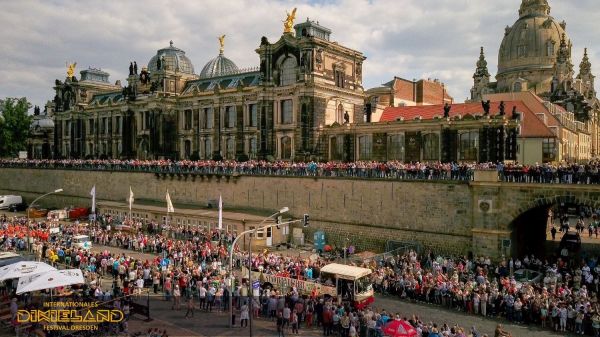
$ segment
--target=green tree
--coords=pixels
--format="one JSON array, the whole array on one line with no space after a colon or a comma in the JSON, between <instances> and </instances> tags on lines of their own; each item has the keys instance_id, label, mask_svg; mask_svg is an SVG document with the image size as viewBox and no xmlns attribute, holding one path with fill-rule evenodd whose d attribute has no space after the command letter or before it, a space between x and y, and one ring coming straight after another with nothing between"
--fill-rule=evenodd
<instances>
[{"instance_id":1,"label":"green tree","mask_svg":"<svg viewBox=\"0 0 600 337\"><path fill-rule=\"evenodd\" d=\"M26 149L26 142L29 134L29 130L32 120L32 116L28 115L28 111L32 105L24 98L7 98L0 101L0 157L7 157L16 156L18 152Z\"/></svg>"}]
</instances>

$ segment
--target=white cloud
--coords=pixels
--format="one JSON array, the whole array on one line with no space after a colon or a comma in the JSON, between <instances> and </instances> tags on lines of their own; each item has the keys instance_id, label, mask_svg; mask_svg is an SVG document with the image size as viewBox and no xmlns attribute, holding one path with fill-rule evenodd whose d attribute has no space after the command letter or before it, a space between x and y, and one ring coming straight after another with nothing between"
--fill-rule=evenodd
<instances>
[{"instance_id":1,"label":"white cloud","mask_svg":"<svg viewBox=\"0 0 600 337\"><path fill-rule=\"evenodd\" d=\"M450 93L459 101L468 96L480 45L485 47L490 73L495 74L498 48L506 26L516 21L520 0L486 1L456 0L353 0L292 2L271 0L140 1L4 1L0 19L5 28L0 31L0 79L0 96L27 96L33 104L42 105L54 96L52 86L56 78L65 78L65 61L77 61L79 70L92 66L110 70L112 82L125 78L129 62L135 60L141 65L145 65L157 50L168 45L169 40L187 53L199 73L204 64L218 53L217 35L227 34L225 54L241 67L258 66L258 57L254 51L263 35L273 42L280 37L285 12L298 7L297 23L308 17L333 30L332 39L343 45L363 52L368 58L364 65L365 87L377 86L395 76L407 78L438 78L445 83ZM595 0L562 1L550 0L553 16L568 23L567 30L574 44L573 63L578 67L584 47L588 47L593 69L600 69L600 50L591 45L597 33L594 23L600 12L600 4Z\"/></svg>"}]
</instances>

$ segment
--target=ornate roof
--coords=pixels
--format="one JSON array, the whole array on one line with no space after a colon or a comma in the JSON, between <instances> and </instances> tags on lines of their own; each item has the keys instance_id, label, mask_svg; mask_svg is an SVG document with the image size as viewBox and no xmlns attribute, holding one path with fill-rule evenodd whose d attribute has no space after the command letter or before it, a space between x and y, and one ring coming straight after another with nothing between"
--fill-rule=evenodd
<instances>
[{"instance_id":1,"label":"ornate roof","mask_svg":"<svg viewBox=\"0 0 600 337\"><path fill-rule=\"evenodd\" d=\"M221 51L218 56L212 59L206 63L202 70L200 74L200 78L210 78L238 73L239 69L235 63L223 55L225 54Z\"/></svg>"},{"instance_id":2,"label":"ornate roof","mask_svg":"<svg viewBox=\"0 0 600 337\"><path fill-rule=\"evenodd\" d=\"M560 49L561 40L563 35L570 54L571 43L565 31L566 27L566 22L557 22L550 14L550 7L547 0L523 0L519 12L519 19L511 26L506 27L505 34L499 50L497 79L500 86L507 85L507 83L503 83L504 77L511 73L519 73L531 71L546 70L552 71Z\"/></svg>"},{"instance_id":3,"label":"ornate roof","mask_svg":"<svg viewBox=\"0 0 600 337\"><path fill-rule=\"evenodd\" d=\"M163 57L164 59L164 64L161 65L161 69L165 69L165 65L167 70L176 71L188 74L194 74L194 68L192 63L188 57L186 56L184 51L178 48L173 45L173 41L170 41L170 45L167 47L158 50L156 55L151 58L148 64L148 71L152 73L158 70L157 65L157 61L160 57L163 64Z\"/></svg>"}]
</instances>

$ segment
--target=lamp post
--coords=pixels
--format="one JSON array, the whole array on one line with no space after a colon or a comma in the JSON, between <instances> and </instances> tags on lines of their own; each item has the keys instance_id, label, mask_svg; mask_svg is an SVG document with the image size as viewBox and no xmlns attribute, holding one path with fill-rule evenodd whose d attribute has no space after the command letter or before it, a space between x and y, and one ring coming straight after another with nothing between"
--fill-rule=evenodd
<instances>
[{"instance_id":1,"label":"lamp post","mask_svg":"<svg viewBox=\"0 0 600 337\"><path fill-rule=\"evenodd\" d=\"M37 198L31 203L27 209L28 230L27 233L27 243L28 251L31 251L30 236L31 225L30 220L30 210L33 205L35 205L36 202L44 197L49 195L52 194L63 192L63 190L64 189L60 188L42 195Z\"/></svg>"},{"instance_id":2,"label":"lamp post","mask_svg":"<svg viewBox=\"0 0 600 337\"><path fill-rule=\"evenodd\" d=\"M233 328L233 309L232 305L233 299L233 288L234 284L233 269L233 251L236 244L239 239L246 235L254 232L263 224L268 220L273 218L281 214L285 213L289 211L289 207L284 207L275 213L262 220L255 229L247 230L241 233L235 239L231 245L229 255L229 290L230 294L229 299L229 318L230 322L229 326ZM251 274L251 249L249 249L250 253L249 268L249 274ZM251 237L250 241L249 248L251 245ZM252 289L249 290L252 291Z\"/></svg>"}]
</instances>

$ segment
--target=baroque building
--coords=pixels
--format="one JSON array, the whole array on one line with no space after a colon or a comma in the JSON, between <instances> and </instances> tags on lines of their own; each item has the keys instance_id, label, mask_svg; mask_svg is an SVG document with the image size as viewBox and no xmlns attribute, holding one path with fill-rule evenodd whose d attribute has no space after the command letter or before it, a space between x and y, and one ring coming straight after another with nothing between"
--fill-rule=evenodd
<instances>
[{"instance_id":1,"label":"baroque building","mask_svg":"<svg viewBox=\"0 0 600 337\"><path fill-rule=\"evenodd\" d=\"M284 33L273 43L263 36L256 50L259 67L241 70L224 53L224 35L219 37L220 47L219 54L204 65L199 76L187 54L172 44L159 50L139 72L137 62L130 63L127 85L122 87L120 82L113 84L108 81L109 74L97 69L83 70L79 79L74 76L75 63L71 65L64 81L56 80L55 87L56 97L45 107L54 121L54 146L51 156L60 158L220 159L240 159L257 158L291 160L321 159L327 147L323 130L330 125L354 122L363 118L364 93L362 85L362 64L366 58L361 52L346 47L330 39L331 30L310 19L293 26L294 10L284 23Z\"/></svg>"},{"instance_id":2,"label":"baroque building","mask_svg":"<svg viewBox=\"0 0 600 337\"><path fill-rule=\"evenodd\" d=\"M582 160L598 156L600 149L600 105L594 87L594 79L586 48L580 67L579 74L575 75L574 67L572 63L572 44L566 32L566 21L559 22L550 15L551 8L547 0L522 0L517 21L511 26L507 26L498 53L498 69L495 81L491 81L491 76L488 70L484 52L482 46L473 79L473 85L469 102L478 102L495 95L504 99L516 99L515 95L509 96L501 94L531 92L547 106L558 106L547 109L553 113L549 116L551 125L556 121L561 126L556 130L563 129L576 136L566 137L556 132L561 147L569 150L555 152L565 154L555 158L566 160ZM545 115L543 110L533 112L537 115ZM576 142L572 139L583 139Z\"/></svg>"}]
</instances>

